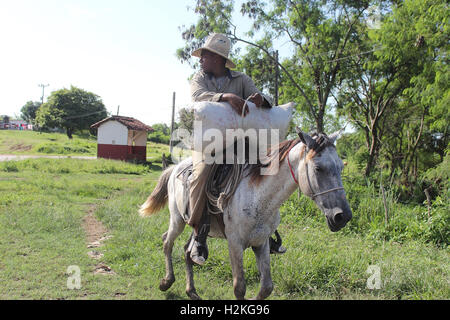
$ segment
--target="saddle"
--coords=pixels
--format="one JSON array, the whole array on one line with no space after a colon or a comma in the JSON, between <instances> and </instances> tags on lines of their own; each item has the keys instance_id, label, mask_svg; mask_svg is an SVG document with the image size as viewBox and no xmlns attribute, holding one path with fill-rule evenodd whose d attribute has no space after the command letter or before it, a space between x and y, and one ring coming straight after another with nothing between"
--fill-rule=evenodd
<instances>
[{"instance_id":1,"label":"saddle","mask_svg":"<svg viewBox=\"0 0 450 320\"><path fill-rule=\"evenodd\" d=\"M213 167L207 180L206 188L207 202L206 207L208 214L217 218L223 234L225 235L223 219L223 212L242 178L242 172L247 164L212 164ZM193 168L192 161L188 161L182 169L178 172L177 178L181 180L183 184L185 193L184 196L188 201L185 211L183 213L183 219L187 222L191 216L189 201L190 178Z\"/></svg>"},{"instance_id":2,"label":"saddle","mask_svg":"<svg viewBox=\"0 0 450 320\"><path fill-rule=\"evenodd\" d=\"M216 218L218 223L225 238L226 238L225 227L223 220L223 212L232 196L233 196L238 185L244 176L244 172L251 166L248 162L248 157L243 165L236 162L232 164L218 164L214 163L207 181L206 187L207 201L206 207L208 215ZM189 221L191 215L189 202L190 177L192 174L193 166L191 158L178 173L177 178L181 180L183 184L185 194L183 195L188 201L185 211L183 213L183 218L185 222ZM271 253L283 253L285 249L281 249L282 241L278 231L274 231L275 239L271 237L269 239Z\"/></svg>"}]
</instances>

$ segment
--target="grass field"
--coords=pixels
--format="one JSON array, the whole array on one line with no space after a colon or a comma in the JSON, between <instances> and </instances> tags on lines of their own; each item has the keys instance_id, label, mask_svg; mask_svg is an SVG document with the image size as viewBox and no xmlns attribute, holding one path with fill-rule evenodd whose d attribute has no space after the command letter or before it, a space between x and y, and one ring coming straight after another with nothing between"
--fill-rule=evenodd
<instances>
[{"instance_id":1,"label":"grass field","mask_svg":"<svg viewBox=\"0 0 450 320\"><path fill-rule=\"evenodd\" d=\"M148 166L105 160L49 159L0 162L0 299L186 299L183 247L191 231L187 227L175 244L173 255L176 281L167 292L158 291L159 280L165 275L161 236L167 229L169 217L167 207L161 213L146 219L140 218L137 211L152 190L161 171L157 163ZM272 275L275 287L270 299L450 299L449 276L450 257L447 245L428 237L428 232L418 233L380 227L372 228L365 223L370 218L373 224L378 223L378 204L371 206L367 199L360 195L357 205L353 197L363 192L359 188L348 188L355 217L343 232L333 233L329 231L324 218L309 200L293 195L281 208L282 220L279 229L288 252L280 256L271 256ZM204 267L194 267L197 291L203 299L234 299L231 272L226 244L223 240L209 239L210 257ZM90 213L103 224L111 238L102 241L103 245L97 248L88 248L88 233L85 222ZM256 295L260 283L253 252L247 250L244 257L248 298ZM81 289L69 289L67 283L73 274L67 271L69 266L76 266L80 269ZM367 288L367 281L379 275L380 288ZM104 255L99 259L93 259L88 254L92 249ZM391 219L403 222L408 216L398 214ZM96 273L100 266L107 266L110 272ZM417 229L424 228L421 220L417 219Z\"/></svg>"},{"instance_id":2,"label":"grass field","mask_svg":"<svg viewBox=\"0 0 450 320\"><path fill-rule=\"evenodd\" d=\"M87 133L82 135L74 134L73 139L69 139L65 134L55 133L40 133L32 131L0 130L0 154L17 155L61 155L72 156L76 155L81 156L97 156L97 144L96 137L92 136ZM162 153L169 154L169 145L147 142L147 160L152 161L161 162L161 157Z\"/></svg>"}]
</instances>

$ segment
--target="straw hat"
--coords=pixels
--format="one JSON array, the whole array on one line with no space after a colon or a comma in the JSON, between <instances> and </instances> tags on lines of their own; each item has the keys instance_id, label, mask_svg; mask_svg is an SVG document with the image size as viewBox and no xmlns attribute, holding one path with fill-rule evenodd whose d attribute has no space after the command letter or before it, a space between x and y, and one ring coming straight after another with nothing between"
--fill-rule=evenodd
<instances>
[{"instance_id":1,"label":"straw hat","mask_svg":"<svg viewBox=\"0 0 450 320\"><path fill-rule=\"evenodd\" d=\"M192 56L201 58L201 53L203 49L210 51L219 55L223 57L227 60L226 67L231 68L235 68L236 66L228 57L230 51L231 43L228 37L223 34L216 33L212 33L207 38L204 46L192 52Z\"/></svg>"}]
</instances>

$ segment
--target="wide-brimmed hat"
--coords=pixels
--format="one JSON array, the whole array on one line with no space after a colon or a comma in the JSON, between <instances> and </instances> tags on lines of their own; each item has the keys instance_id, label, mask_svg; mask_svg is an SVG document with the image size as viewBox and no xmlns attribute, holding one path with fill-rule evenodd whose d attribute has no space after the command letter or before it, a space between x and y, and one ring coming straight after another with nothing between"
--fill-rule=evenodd
<instances>
[{"instance_id":1,"label":"wide-brimmed hat","mask_svg":"<svg viewBox=\"0 0 450 320\"><path fill-rule=\"evenodd\" d=\"M223 34L217 33L212 33L207 38L204 46L192 52L192 56L200 58L202 50L207 50L217 54L223 57L227 60L226 67L231 68L235 68L236 66L228 57L230 50L231 46L231 42L228 37Z\"/></svg>"}]
</instances>

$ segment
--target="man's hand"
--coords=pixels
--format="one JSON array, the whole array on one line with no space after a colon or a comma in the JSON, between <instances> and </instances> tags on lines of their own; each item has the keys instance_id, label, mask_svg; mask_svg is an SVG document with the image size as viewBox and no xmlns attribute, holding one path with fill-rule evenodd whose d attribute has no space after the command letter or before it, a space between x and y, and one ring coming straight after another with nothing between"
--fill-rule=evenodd
<instances>
[{"instance_id":1,"label":"man's hand","mask_svg":"<svg viewBox=\"0 0 450 320\"><path fill-rule=\"evenodd\" d=\"M234 110L240 115L242 115L242 109L245 103L245 100L234 94L230 93L224 93L222 96L221 101L225 101L229 103ZM248 114L249 110L248 105L245 105L244 117Z\"/></svg>"},{"instance_id":2,"label":"man's hand","mask_svg":"<svg viewBox=\"0 0 450 320\"><path fill-rule=\"evenodd\" d=\"M261 107L263 102L263 98L261 94L257 93L253 93L249 98L249 101L253 102L256 106L256 107L260 108Z\"/></svg>"}]
</instances>

